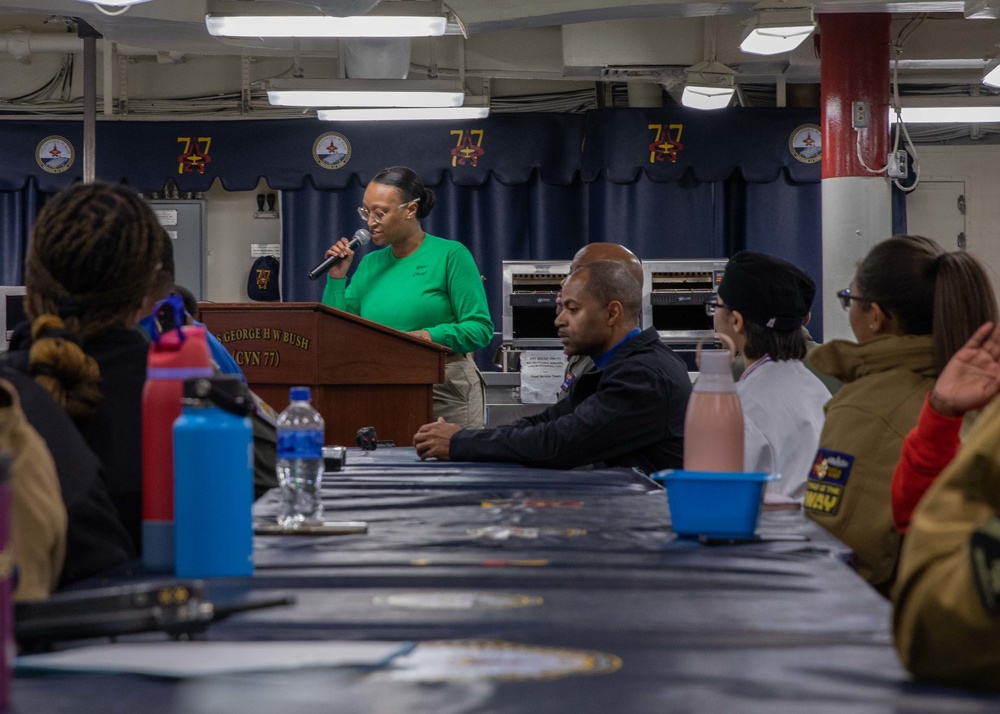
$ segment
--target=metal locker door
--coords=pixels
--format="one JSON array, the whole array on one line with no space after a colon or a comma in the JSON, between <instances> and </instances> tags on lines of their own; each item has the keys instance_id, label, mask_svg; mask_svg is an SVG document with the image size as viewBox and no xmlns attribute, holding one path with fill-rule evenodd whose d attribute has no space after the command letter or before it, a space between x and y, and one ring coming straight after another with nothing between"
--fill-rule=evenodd
<instances>
[{"instance_id":1,"label":"metal locker door","mask_svg":"<svg viewBox=\"0 0 1000 714\"><path fill-rule=\"evenodd\" d=\"M149 202L153 208L161 224L173 240L175 271L175 283L189 289L198 300L204 299L205 289L204 273L206 229L206 201L200 200L153 200Z\"/></svg>"}]
</instances>

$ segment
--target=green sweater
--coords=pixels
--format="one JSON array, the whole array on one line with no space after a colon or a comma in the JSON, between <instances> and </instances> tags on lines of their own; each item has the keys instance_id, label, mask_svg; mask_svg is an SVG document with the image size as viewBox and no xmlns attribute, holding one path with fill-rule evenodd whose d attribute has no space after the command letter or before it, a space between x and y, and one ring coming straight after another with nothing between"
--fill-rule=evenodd
<instances>
[{"instance_id":1,"label":"green sweater","mask_svg":"<svg viewBox=\"0 0 1000 714\"><path fill-rule=\"evenodd\" d=\"M396 258L389 246L364 255L348 285L346 279L328 279L321 303L403 331L427 330L433 342L443 345L457 353L470 352L488 345L494 330L480 273L471 252L461 243L426 234L421 244L414 253L404 258Z\"/></svg>"}]
</instances>

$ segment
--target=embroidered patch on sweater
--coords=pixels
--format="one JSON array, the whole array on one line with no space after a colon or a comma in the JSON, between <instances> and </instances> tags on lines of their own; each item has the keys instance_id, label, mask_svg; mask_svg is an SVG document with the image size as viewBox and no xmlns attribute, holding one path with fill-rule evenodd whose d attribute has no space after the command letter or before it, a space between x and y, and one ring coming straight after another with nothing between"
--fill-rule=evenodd
<instances>
[{"instance_id":1,"label":"embroidered patch on sweater","mask_svg":"<svg viewBox=\"0 0 1000 714\"><path fill-rule=\"evenodd\" d=\"M1000 518L995 517L973 533L970 539L970 553L973 575L985 613L990 616L996 616L1000 611Z\"/></svg>"},{"instance_id":2,"label":"embroidered patch on sweater","mask_svg":"<svg viewBox=\"0 0 1000 714\"><path fill-rule=\"evenodd\" d=\"M854 459L853 455L820 448L817 452L813 465L808 476L804 498L804 507L811 512L829 515L835 515L839 509L843 494L852 469Z\"/></svg>"}]
</instances>

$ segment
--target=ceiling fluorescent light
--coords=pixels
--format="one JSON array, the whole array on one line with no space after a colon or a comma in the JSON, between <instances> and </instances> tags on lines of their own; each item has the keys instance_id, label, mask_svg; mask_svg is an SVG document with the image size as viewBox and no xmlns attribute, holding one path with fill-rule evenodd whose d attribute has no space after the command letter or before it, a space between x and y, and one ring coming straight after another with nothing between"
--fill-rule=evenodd
<instances>
[{"instance_id":1,"label":"ceiling fluorescent light","mask_svg":"<svg viewBox=\"0 0 1000 714\"><path fill-rule=\"evenodd\" d=\"M747 23L740 46L741 52L760 55L773 55L791 51L800 45L816 28L811 7L781 8L767 7L762 4L755 6L755 14Z\"/></svg>"},{"instance_id":2,"label":"ceiling fluorescent light","mask_svg":"<svg viewBox=\"0 0 1000 714\"><path fill-rule=\"evenodd\" d=\"M317 14L317 7L322 12L325 6L316 1L277 2L273 0L207 0L205 21L208 32L215 36L252 38L275 37L309 38L322 37L405 37L438 36L448 33L449 25L439 2L425 2L405 1L379 3L367 0L366 4L371 11L361 13L347 12L347 5L341 0L327 0L326 6L336 2L346 10L339 14Z\"/></svg>"},{"instance_id":3,"label":"ceiling fluorescent light","mask_svg":"<svg viewBox=\"0 0 1000 714\"><path fill-rule=\"evenodd\" d=\"M735 92L735 72L724 65L713 60L700 63L691 67L686 70L686 83L681 100L683 105L692 108L707 110L721 109L728 106Z\"/></svg>"},{"instance_id":4,"label":"ceiling fluorescent light","mask_svg":"<svg viewBox=\"0 0 1000 714\"><path fill-rule=\"evenodd\" d=\"M344 17L289 15L279 16L261 15L227 16L206 15L206 26L210 35L229 37L413 37L445 35L447 20L442 16L358 16Z\"/></svg>"},{"instance_id":5,"label":"ceiling fluorescent light","mask_svg":"<svg viewBox=\"0 0 1000 714\"><path fill-rule=\"evenodd\" d=\"M949 123L972 124L995 123L1000 122L1000 97L903 97L902 102L902 121L907 124L922 123L933 123L940 124ZM890 108L890 122L895 122L895 112Z\"/></svg>"},{"instance_id":6,"label":"ceiling fluorescent light","mask_svg":"<svg viewBox=\"0 0 1000 714\"><path fill-rule=\"evenodd\" d=\"M1000 122L1000 106L986 106L970 107L902 107L902 121L907 124L922 123L953 123L972 124L995 123ZM890 116L890 121L895 121L894 111Z\"/></svg>"},{"instance_id":7,"label":"ceiling fluorescent light","mask_svg":"<svg viewBox=\"0 0 1000 714\"><path fill-rule=\"evenodd\" d=\"M375 80L272 80L268 85L268 98L271 105L306 107L457 107L463 105L464 89L460 82L445 80Z\"/></svg>"},{"instance_id":8,"label":"ceiling fluorescent light","mask_svg":"<svg viewBox=\"0 0 1000 714\"><path fill-rule=\"evenodd\" d=\"M489 106L460 106L458 107L435 107L385 108L355 108L318 110L318 119L325 121L389 121L412 120L470 120L486 118L489 114Z\"/></svg>"},{"instance_id":9,"label":"ceiling fluorescent light","mask_svg":"<svg viewBox=\"0 0 1000 714\"><path fill-rule=\"evenodd\" d=\"M90 4L107 6L108 7L123 7L150 1L151 0L79 0L80 2L84 2Z\"/></svg>"}]
</instances>

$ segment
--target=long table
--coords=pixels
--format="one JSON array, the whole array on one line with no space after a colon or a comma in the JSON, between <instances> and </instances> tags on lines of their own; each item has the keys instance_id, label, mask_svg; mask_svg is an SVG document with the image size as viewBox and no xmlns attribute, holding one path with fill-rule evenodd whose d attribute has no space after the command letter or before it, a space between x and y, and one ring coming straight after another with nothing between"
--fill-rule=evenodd
<instances>
[{"instance_id":1,"label":"long table","mask_svg":"<svg viewBox=\"0 0 1000 714\"><path fill-rule=\"evenodd\" d=\"M594 712L883 712L991 711L1000 706L1000 698L913 682L900 666L891 647L890 606L846 565L847 549L796 511L764 512L759 531L766 540L752 544L708 546L673 535L663 490L645 476L625 470L551 471L496 464L421 463L410 448L350 451L345 471L326 474L323 494L327 519L368 521L367 535L311 537L268 536L256 538L254 577L210 580L209 593L220 601L247 596L294 594L295 606L244 613L212 626L204 637L214 640L287 640L412 641L416 649L390 666L367 672L317 669L172 681L131 675L63 674L16 679L13 712L125 712L160 713L288 711L375 712ZM257 518L273 518L277 502L271 494L255 504Z\"/></svg>"}]
</instances>

